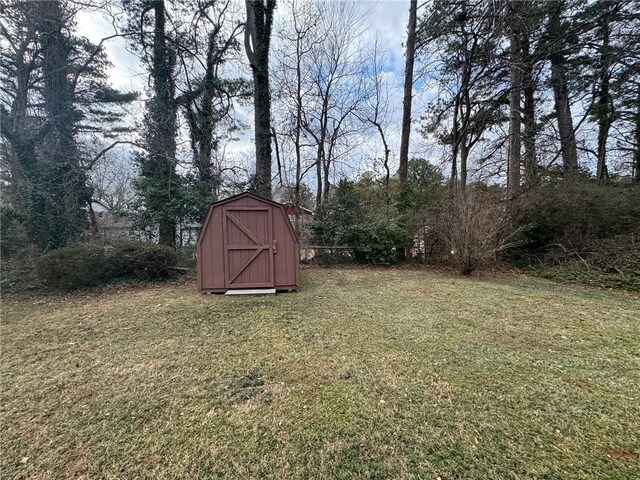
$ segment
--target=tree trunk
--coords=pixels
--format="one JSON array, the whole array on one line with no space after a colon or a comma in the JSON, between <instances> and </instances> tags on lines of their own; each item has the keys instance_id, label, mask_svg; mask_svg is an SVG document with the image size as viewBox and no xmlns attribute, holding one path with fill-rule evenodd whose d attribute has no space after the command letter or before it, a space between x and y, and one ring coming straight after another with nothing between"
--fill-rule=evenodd
<instances>
[{"instance_id":1,"label":"tree trunk","mask_svg":"<svg viewBox=\"0 0 640 480\"><path fill-rule=\"evenodd\" d=\"M328 122L328 109L329 95L328 91L325 91L323 99L322 108L319 121L320 125L320 130L317 149L317 161L316 165L317 183L317 187L316 202L318 206L322 204L322 202L327 200L328 196L328 187L325 191L325 185L329 183L328 176L328 168L324 167L327 161L325 148L325 144L327 136Z\"/></svg>"},{"instance_id":2,"label":"tree trunk","mask_svg":"<svg viewBox=\"0 0 640 480\"><path fill-rule=\"evenodd\" d=\"M255 97L254 101L255 109L255 128L256 162L255 189L258 194L266 198L271 198L271 143L270 120L270 98L268 73L260 73L256 72L254 76L255 88Z\"/></svg>"},{"instance_id":3,"label":"tree trunk","mask_svg":"<svg viewBox=\"0 0 640 480\"><path fill-rule=\"evenodd\" d=\"M294 200L295 225L294 226L296 234L300 235L300 194L302 179L302 159L301 144L302 118L302 69L301 63L302 59L301 44L301 39L299 33L296 42L296 124L294 145L296 162L295 175Z\"/></svg>"},{"instance_id":4,"label":"tree trunk","mask_svg":"<svg viewBox=\"0 0 640 480\"><path fill-rule=\"evenodd\" d=\"M549 20L550 37L554 43L550 54L551 70L551 81L554 97L554 103L560 138L560 145L565 179L570 181L576 177L578 172L578 162L576 142L569 100L569 94L566 76L566 60L562 52L564 45L562 27L560 17L563 2L555 2L550 13Z\"/></svg>"},{"instance_id":5,"label":"tree trunk","mask_svg":"<svg viewBox=\"0 0 640 480\"><path fill-rule=\"evenodd\" d=\"M271 155L271 101L269 81L269 53L271 29L276 0L247 0L247 21L245 35L245 47L253 71L254 85L254 115L256 155L255 192L266 198L272 198L271 169L272 162Z\"/></svg>"},{"instance_id":6,"label":"tree trunk","mask_svg":"<svg viewBox=\"0 0 640 480\"><path fill-rule=\"evenodd\" d=\"M466 40L465 42L465 58L462 75L461 97L460 106L461 122L461 127L459 135L460 163L460 188L464 193L467 183L468 159L470 151L471 124L472 112L471 89L471 77L472 65L471 52L468 51Z\"/></svg>"},{"instance_id":7,"label":"tree trunk","mask_svg":"<svg viewBox=\"0 0 640 480\"><path fill-rule=\"evenodd\" d=\"M159 244L175 248L176 244L176 237L177 227L175 221L163 221L159 223Z\"/></svg>"},{"instance_id":8,"label":"tree trunk","mask_svg":"<svg viewBox=\"0 0 640 480\"><path fill-rule=\"evenodd\" d=\"M41 149L43 160L39 173L41 177L37 182L36 195L41 197L43 210L36 216L42 218L42 224L34 227L42 232L41 245L48 249L63 246L77 237L88 224L86 210L91 200L91 190L88 186L86 175L80 167L79 156L76 141L76 126L81 116L74 106L74 91L70 80L71 70L71 51L68 38L64 37L63 30L65 21L61 3L50 0L39 2L39 33L42 52L42 70L44 82L43 95L47 116L54 125L47 136Z\"/></svg>"},{"instance_id":9,"label":"tree trunk","mask_svg":"<svg viewBox=\"0 0 640 480\"><path fill-rule=\"evenodd\" d=\"M597 164L596 178L601 181L608 177L608 172L606 163L607 143L609 132L612 122L612 114L611 110L612 100L610 92L609 55L609 36L610 32L608 15L604 12L600 26L600 34L602 37L602 43L598 68L599 84L597 107L598 129Z\"/></svg>"},{"instance_id":10,"label":"tree trunk","mask_svg":"<svg viewBox=\"0 0 640 480\"><path fill-rule=\"evenodd\" d=\"M330 194L330 166L331 168L330 159L330 155L325 155L323 165L323 197L326 201Z\"/></svg>"},{"instance_id":11,"label":"tree trunk","mask_svg":"<svg viewBox=\"0 0 640 480\"><path fill-rule=\"evenodd\" d=\"M640 184L640 87L638 90L638 96L636 104L637 106L635 118L635 139L634 162L634 174L633 178L634 182Z\"/></svg>"},{"instance_id":12,"label":"tree trunk","mask_svg":"<svg viewBox=\"0 0 640 480\"><path fill-rule=\"evenodd\" d=\"M196 165L198 172L198 180L202 189L208 190L211 195L211 200L215 200L213 193L214 189L214 173L213 168L212 155L214 148L214 99L216 79L215 71L216 67L214 58L217 46L217 36L213 33L211 33L208 40L206 70L205 74L200 115L201 119L200 125L197 130L198 136L199 150Z\"/></svg>"},{"instance_id":13,"label":"tree trunk","mask_svg":"<svg viewBox=\"0 0 640 480\"><path fill-rule=\"evenodd\" d=\"M321 205L323 200L322 193L323 184L322 183L322 157L323 159L322 151L322 147L320 143L317 150L316 169L316 205L319 206Z\"/></svg>"},{"instance_id":14,"label":"tree trunk","mask_svg":"<svg viewBox=\"0 0 640 480\"><path fill-rule=\"evenodd\" d=\"M274 127L271 127L271 132L274 143L275 154L276 162L276 169L278 177L279 185L282 186L284 185L283 180L283 166L280 155L280 148L277 133Z\"/></svg>"},{"instance_id":15,"label":"tree trunk","mask_svg":"<svg viewBox=\"0 0 640 480\"><path fill-rule=\"evenodd\" d=\"M451 153L451 165L450 188L454 191L457 187L458 175L458 155L460 142L459 115L459 99L460 95L458 91L455 97L453 117L451 137L452 152Z\"/></svg>"},{"instance_id":16,"label":"tree trunk","mask_svg":"<svg viewBox=\"0 0 640 480\"><path fill-rule=\"evenodd\" d=\"M165 202L167 198L171 199L175 186L177 115L175 101L175 85L173 77L173 67L175 63L175 54L169 46L169 41L166 34L166 13L164 0L154 0L152 4L154 13L154 34L152 67L153 91L154 95L151 101L150 121L148 142L150 163L147 167L147 174L151 177L155 177L158 181L152 194L151 202L153 209L160 213L166 208ZM176 219L170 214L161 214L159 222L159 244L174 247L176 243Z\"/></svg>"},{"instance_id":17,"label":"tree trunk","mask_svg":"<svg viewBox=\"0 0 640 480\"><path fill-rule=\"evenodd\" d=\"M383 144L384 151L383 162L383 167L385 170L385 176L384 180L385 188L387 204L390 200L389 183L390 185L390 170L389 161L390 151L382 125L378 122L374 120L373 124L377 129Z\"/></svg>"},{"instance_id":18,"label":"tree trunk","mask_svg":"<svg viewBox=\"0 0 640 480\"><path fill-rule=\"evenodd\" d=\"M415 57L416 34L417 14L417 0L410 0L409 19L407 30L407 36L405 68L403 108L402 127L398 175L400 182L403 183L407 181L408 171L408 161L411 124L412 93L413 83L413 73Z\"/></svg>"},{"instance_id":19,"label":"tree trunk","mask_svg":"<svg viewBox=\"0 0 640 480\"><path fill-rule=\"evenodd\" d=\"M510 2L509 9L511 26L509 27L510 41L510 56L509 60L510 80L509 103L510 112L509 127L509 146L507 180L507 190L509 198L514 198L518 193L520 186L521 148L521 90L522 88L521 73L523 65L521 51L519 25L518 25L521 20L518 14L517 6L516 2Z\"/></svg>"},{"instance_id":20,"label":"tree trunk","mask_svg":"<svg viewBox=\"0 0 640 480\"><path fill-rule=\"evenodd\" d=\"M460 188L462 192L466 189L467 181L467 170L469 151L469 147L464 139L463 140L460 146Z\"/></svg>"},{"instance_id":21,"label":"tree trunk","mask_svg":"<svg viewBox=\"0 0 640 480\"><path fill-rule=\"evenodd\" d=\"M524 34L522 43L523 63L524 64L522 82L524 96L523 117L523 128L524 160L525 183L528 188L535 186L538 182L538 169L536 155L536 140L537 132L535 116L535 92L536 88L535 81L533 74L533 59L531 55L528 34Z\"/></svg>"}]
</instances>

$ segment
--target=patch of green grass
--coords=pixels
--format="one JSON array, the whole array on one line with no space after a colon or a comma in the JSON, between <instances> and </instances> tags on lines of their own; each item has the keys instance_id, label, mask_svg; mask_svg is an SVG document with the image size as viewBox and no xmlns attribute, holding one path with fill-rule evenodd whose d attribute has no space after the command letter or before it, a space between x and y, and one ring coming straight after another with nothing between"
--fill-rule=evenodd
<instances>
[{"instance_id":1,"label":"patch of green grass","mask_svg":"<svg viewBox=\"0 0 640 480\"><path fill-rule=\"evenodd\" d=\"M225 297L199 294L193 285L166 285L111 293L4 300L2 314L2 443L2 478L438 478L639 478L640 468L640 299L631 295L573 287L525 277L507 277L479 280L413 270L306 270L301 292L267 297Z\"/></svg>"}]
</instances>

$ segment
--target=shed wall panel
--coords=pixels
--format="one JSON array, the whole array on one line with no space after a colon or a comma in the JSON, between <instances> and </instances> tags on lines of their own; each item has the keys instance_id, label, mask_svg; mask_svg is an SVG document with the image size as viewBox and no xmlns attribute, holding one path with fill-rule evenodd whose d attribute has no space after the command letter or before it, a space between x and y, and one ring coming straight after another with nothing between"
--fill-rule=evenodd
<instances>
[{"instance_id":1,"label":"shed wall panel","mask_svg":"<svg viewBox=\"0 0 640 480\"><path fill-rule=\"evenodd\" d=\"M199 288L204 291L223 291L229 287L225 285L225 241L230 245L249 245L256 244L239 228L228 228L225 239L224 210L231 211L234 218L244 225L262 245L275 244L275 252L263 250L238 276L237 281L239 285L252 283L252 280L270 278L269 273L273 268L273 281L275 288L299 288L299 246L291 225L283 207L273 202L261 199L250 194L244 194L235 198L212 205L205 221L198 243L198 280ZM226 260L227 268L235 272L254 255L255 250L229 250ZM266 222L266 217L255 211L232 210L236 207L260 208L261 213L268 209L270 221ZM272 242L268 242L270 234Z\"/></svg>"}]
</instances>

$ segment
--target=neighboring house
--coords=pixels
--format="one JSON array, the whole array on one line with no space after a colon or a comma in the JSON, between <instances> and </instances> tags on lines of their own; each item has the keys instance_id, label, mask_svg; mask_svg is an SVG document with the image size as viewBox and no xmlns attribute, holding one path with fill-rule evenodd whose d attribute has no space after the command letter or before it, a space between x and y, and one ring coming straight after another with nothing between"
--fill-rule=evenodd
<instances>
[{"instance_id":1,"label":"neighboring house","mask_svg":"<svg viewBox=\"0 0 640 480\"><path fill-rule=\"evenodd\" d=\"M141 229L136 227L132 218L112 212L110 208L100 201L92 200L91 207L92 224L98 235L112 239L127 239L157 243L158 239L158 228ZM177 225L177 246L195 246L202 224L195 222L188 222ZM303 207L298 207L301 230L298 234L302 242L308 238L308 225L313 221L313 211ZM284 210L291 223L295 226L296 206L290 202L284 204Z\"/></svg>"},{"instance_id":2,"label":"neighboring house","mask_svg":"<svg viewBox=\"0 0 640 480\"><path fill-rule=\"evenodd\" d=\"M133 222L129 217L117 214L111 211L111 209L100 201L94 200L91 203L92 225L99 235L111 239L131 239L145 241L154 241L154 232L136 229Z\"/></svg>"},{"instance_id":3,"label":"neighboring house","mask_svg":"<svg viewBox=\"0 0 640 480\"><path fill-rule=\"evenodd\" d=\"M91 203L91 212L96 225L100 227L106 225L113 223L113 218L114 216L109 208L101 202L94 199Z\"/></svg>"},{"instance_id":4,"label":"neighboring house","mask_svg":"<svg viewBox=\"0 0 640 480\"><path fill-rule=\"evenodd\" d=\"M129 216L115 214L105 205L101 202L93 200L91 204L92 223L98 234L106 238L115 239L126 239L158 243L158 228L153 228L141 229L136 227L133 220ZM177 227L177 237L176 239L178 246L195 246L201 226L201 223L191 222L179 224Z\"/></svg>"},{"instance_id":5,"label":"neighboring house","mask_svg":"<svg viewBox=\"0 0 640 480\"><path fill-rule=\"evenodd\" d=\"M298 213L301 223L305 223L309 222L313 220L313 211L301 206L297 207L291 202L283 203L287 215L292 224L296 223L295 222L296 212Z\"/></svg>"},{"instance_id":6,"label":"neighboring house","mask_svg":"<svg viewBox=\"0 0 640 480\"><path fill-rule=\"evenodd\" d=\"M297 207L291 202L283 203L284 209L292 225L296 229L296 233L300 243L300 261L307 261L313 258L316 253L314 249L311 249L307 246L311 240L312 236L311 229L311 225L314 215L313 211L301 206ZM296 212L298 213L299 223L296 225Z\"/></svg>"}]
</instances>

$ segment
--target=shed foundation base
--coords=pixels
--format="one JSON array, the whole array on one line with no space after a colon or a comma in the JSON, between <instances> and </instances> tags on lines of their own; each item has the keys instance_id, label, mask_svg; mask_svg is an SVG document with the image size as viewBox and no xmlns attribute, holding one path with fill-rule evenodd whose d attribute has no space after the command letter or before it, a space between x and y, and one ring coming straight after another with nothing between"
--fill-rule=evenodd
<instances>
[{"instance_id":1,"label":"shed foundation base","mask_svg":"<svg viewBox=\"0 0 640 480\"><path fill-rule=\"evenodd\" d=\"M229 290L224 293L226 295L271 295L276 293L276 288L270 289L251 289L233 290Z\"/></svg>"}]
</instances>

